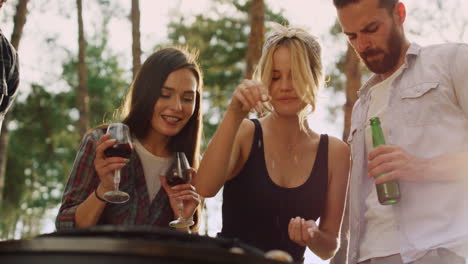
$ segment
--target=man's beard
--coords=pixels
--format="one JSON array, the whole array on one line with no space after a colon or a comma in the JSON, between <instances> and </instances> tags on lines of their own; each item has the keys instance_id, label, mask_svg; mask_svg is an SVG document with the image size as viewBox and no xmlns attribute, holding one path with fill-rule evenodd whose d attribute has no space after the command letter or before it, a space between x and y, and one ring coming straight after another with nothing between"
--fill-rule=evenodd
<instances>
[{"instance_id":1,"label":"man's beard","mask_svg":"<svg viewBox=\"0 0 468 264\"><path fill-rule=\"evenodd\" d=\"M387 44L388 52L386 52L382 49L378 48L374 49L369 49L359 54L360 57L364 63L365 63L369 70L377 74L382 74L390 71L395 68L399 60L402 51L404 38L398 34L395 23L391 30ZM383 54L383 59L374 59L370 61L366 59L369 56L380 55L378 54Z\"/></svg>"}]
</instances>

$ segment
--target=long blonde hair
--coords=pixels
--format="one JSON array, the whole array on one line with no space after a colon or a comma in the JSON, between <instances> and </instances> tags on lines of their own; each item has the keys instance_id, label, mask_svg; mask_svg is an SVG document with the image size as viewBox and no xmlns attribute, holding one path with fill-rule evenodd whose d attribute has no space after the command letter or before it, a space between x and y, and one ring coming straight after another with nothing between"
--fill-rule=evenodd
<instances>
[{"instance_id":1,"label":"long blonde hair","mask_svg":"<svg viewBox=\"0 0 468 264\"><path fill-rule=\"evenodd\" d=\"M301 129L305 130L304 124L307 116L315 110L318 90L324 83L322 60L321 59L321 47L317 37L310 34L303 29L298 27L289 27L274 23L271 30L267 36L262 51L262 55L254 73L254 79L262 82L266 87L270 87L272 78L273 62L273 53L280 47L285 47L289 48L291 56L291 67L293 85L298 95L308 106L298 113L299 120ZM266 109L273 111L272 105L268 104Z\"/></svg>"}]
</instances>

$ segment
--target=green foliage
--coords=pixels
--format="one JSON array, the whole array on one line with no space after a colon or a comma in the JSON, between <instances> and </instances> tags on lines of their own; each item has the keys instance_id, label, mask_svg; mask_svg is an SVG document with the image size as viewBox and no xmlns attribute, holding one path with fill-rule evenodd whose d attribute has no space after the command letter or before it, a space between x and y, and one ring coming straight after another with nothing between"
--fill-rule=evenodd
<instances>
[{"instance_id":1,"label":"green foliage","mask_svg":"<svg viewBox=\"0 0 468 264\"><path fill-rule=\"evenodd\" d=\"M346 92L346 77L344 73L346 64L346 55L347 49L345 48L335 61L334 67L333 67L328 71L327 80L327 88L332 89L335 95L340 95ZM346 45L346 44L341 38L345 38L338 20L336 20L334 25L330 28L329 32L331 37L331 41L335 42L339 41ZM328 120L335 120L337 115L339 111L342 111L344 105L338 104L334 104L331 101L328 106L328 110L330 115ZM360 65L360 69L362 76L362 81L363 81L369 78L371 74L370 72L362 62Z\"/></svg>"},{"instance_id":2,"label":"green foliage","mask_svg":"<svg viewBox=\"0 0 468 264\"><path fill-rule=\"evenodd\" d=\"M29 232L20 234L24 237L36 235L40 230L28 225L34 225L32 219L41 219L47 208L52 208L58 205L75 157L80 138L77 130L76 87L78 85L76 55L70 55L63 64L62 78L66 80L69 86L65 91L57 93L47 91L44 86L37 84L31 85L31 91L24 101L17 101L12 111L13 121L13 128L10 133L7 170L4 194L4 199L1 210L0 238L12 238L19 223L28 227ZM124 72L117 59L117 55L110 53L107 43L108 34L99 34L93 37L87 48L88 79L91 127L101 124L105 115L109 120L114 109L118 107L129 84L123 77Z\"/></svg>"},{"instance_id":3,"label":"green foliage","mask_svg":"<svg viewBox=\"0 0 468 264\"><path fill-rule=\"evenodd\" d=\"M235 87L242 81L246 66L245 62L249 30L249 16L251 1L217 0L210 12L197 15L193 19L187 20L183 15L173 18L169 25L169 39L171 45L186 45L193 48L197 48L200 52L199 60L205 77L204 98L204 124L205 144L212 137L222 116L225 111ZM288 24L288 20L279 13L274 13L266 7L265 21L273 21L284 24ZM230 14L226 14L225 10L230 10Z\"/></svg>"},{"instance_id":4,"label":"green foliage","mask_svg":"<svg viewBox=\"0 0 468 264\"><path fill-rule=\"evenodd\" d=\"M72 121L68 113L70 108L67 102L68 93L50 94L41 86L33 83L31 92L24 102L17 102L12 112L13 116L18 118L13 121L15 128L10 131L10 141L9 145L7 171L4 194L2 216L15 222L34 208L49 208L57 204L60 200L61 191L57 190L65 174L69 169L74 156L74 149L69 146L79 140L78 135L71 128ZM3 222L2 229L6 234L8 229L14 223Z\"/></svg>"},{"instance_id":5,"label":"green foliage","mask_svg":"<svg viewBox=\"0 0 468 264\"><path fill-rule=\"evenodd\" d=\"M0 212L0 239L9 239L19 234L24 238L34 236L40 231L37 226L38 220L42 219L47 209L58 205L72 165L80 139L76 128L78 115L75 89L78 85L77 74L77 55L70 51L63 64L62 78L67 85L58 92L51 92L45 84L36 83L31 85L31 91L22 101L18 100L12 110L12 117L4 198ZM231 8L232 14L225 14L215 10L209 14L201 14L194 17L194 21L189 21L181 15L174 18L169 26L169 36L171 44L192 46L199 48L201 65L205 75L205 133L207 142L212 136L236 86L243 78L249 28L248 18L250 9L250 1L219 0L214 2L217 9ZM111 121L112 113L120 104L124 94L129 85L130 73L125 72L119 64L118 56L111 53L107 42L108 36L107 28L111 12L105 11L102 29L97 31L96 35L88 38L87 57L88 86L90 111L90 126L94 127L104 121ZM289 23L280 13L276 14L267 9L265 21L274 21L284 24ZM103 5L111 1L100 0Z\"/></svg>"},{"instance_id":6,"label":"green foliage","mask_svg":"<svg viewBox=\"0 0 468 264\"><path fill-rule=\"evenodd\" d=\"M105 21L102 32L93 37L90 42L92 44L87 46L86 60L87 66L88 87L90 114L90 127L96 126L104 122L112 122L113 112L121 103L125 94L126 90L129 86L129 82L124 79L125 71L119 64L118 55L109 52L107 38L109 34L106 29L107 25L107 21ZM62 74L64 79L73 90L78 86L77 67L77 55L71 54L68 60L64 65ZM70 98L70 105L76 105L76 94Z\"/></svg>"}]
</instances>

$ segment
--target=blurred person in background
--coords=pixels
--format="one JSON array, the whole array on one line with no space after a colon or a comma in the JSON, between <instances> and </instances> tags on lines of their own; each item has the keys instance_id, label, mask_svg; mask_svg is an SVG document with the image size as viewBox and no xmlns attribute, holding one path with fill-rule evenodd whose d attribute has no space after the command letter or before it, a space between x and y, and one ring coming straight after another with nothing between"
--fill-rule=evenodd
<instances>
[{"instance_id":1,"label":"blurred person in background","mask_svg":"<svg viewBox=\"0 0 468 264\"><path fill-rule=\"evenodd\" d=\"M0 70L0 130L2 125L5 115L11 106L17 94L19 82L19 64L18 57L17 53L15 49L4 35L0 28L0 63L1 61ZM0 0L0 9L2 6L8 0Z\"/></svg>"}]
</instances>

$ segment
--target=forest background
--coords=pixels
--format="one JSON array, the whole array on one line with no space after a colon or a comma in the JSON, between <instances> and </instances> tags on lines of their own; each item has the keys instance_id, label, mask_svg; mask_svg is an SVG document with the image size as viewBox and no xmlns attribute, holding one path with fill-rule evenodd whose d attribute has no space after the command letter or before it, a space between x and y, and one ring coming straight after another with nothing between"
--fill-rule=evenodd
<instances>
[{"instance_id":1,"label":"forest background","mask_svg":"<svg viewBox=\"0 0 468 264\"><path fill-rule=\"evenodd\" d=\"M31 238L41 233L53 232L58 207L81 137L85 131L103 122L112 121L113 110L118 107L136 71L147 56L158 48L171 45L188 45L199 49L201 65L205 75L204 110L204 147L209 142L236 86L243 78L249 77L259 57L264 36L272 21L301 26L320 37L324 49L323 59L328 82L320 91L317 110L308 119L313 130L342 138L347 138L351 109L356 99L356 91L369 75L347 43L336 22L336 14L331 0L196 0L159 1L155 0L9 0L0 11L0 28L18 50L20 59L21 79L18 98L3 124L0 140L0 240ZM461 0L406 0L408 12L405 26L409 40L424 45L455 41L468 43L468 2ZM214 237L221 228L221 191L217 196L206 200L200 233ZM305 263L329 263L320 260L308 250ZM340 252L333 262L340 263L344 253Z\"/></svg>"}]
</instances>

